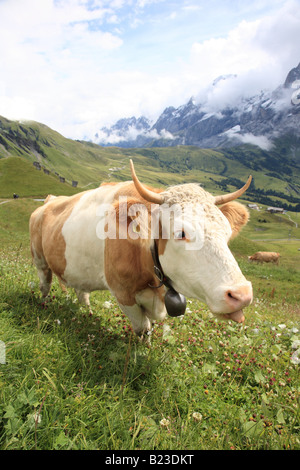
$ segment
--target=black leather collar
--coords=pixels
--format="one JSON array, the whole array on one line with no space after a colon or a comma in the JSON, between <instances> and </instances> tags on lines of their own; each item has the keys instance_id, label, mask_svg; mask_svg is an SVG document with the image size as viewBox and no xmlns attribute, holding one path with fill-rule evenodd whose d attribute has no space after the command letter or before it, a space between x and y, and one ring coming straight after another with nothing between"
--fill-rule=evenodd
<instances>
[{"instance_id":1,"label":"black leather collar","mask_svg":"<svg viewBox=\"0 0 300 470\"><path fill-rule=\"evenodd\" d=\"M156 275L160 282L158 286L154 286L148 285L152 288L158 288L164 285L168 288L167 292L165 293L164 300L167 312L171 317L176 317L184 315L186 307L186 300L184 296L176 291L172 286L170 278L164 274L164 273L159 260L158 249L156 241L154 243L151 247L151 251L154 263L154 271Z\"/></svg>"},{"instance_id":2,"label":"black leather collar","mask_svg":"<svg viewBox=\"0 0 300 470\"><path fill-rule=\"evenodd\" d=\"M159 259L158 251L158 247L156 242L154 239L154 242L150 249L154 263L154 271L156 276L160 282L161 283L157 286L152 286L150 287L158 288L164 285L168 288L169 288L173 289L170 278L165 275L161 266Z\"/></svg>"}]
</instances>

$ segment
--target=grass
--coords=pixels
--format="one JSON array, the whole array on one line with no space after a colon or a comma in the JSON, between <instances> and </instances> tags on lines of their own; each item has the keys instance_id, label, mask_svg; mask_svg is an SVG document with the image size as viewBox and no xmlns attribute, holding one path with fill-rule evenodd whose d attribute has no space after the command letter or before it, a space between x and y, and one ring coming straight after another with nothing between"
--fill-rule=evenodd
<instances>
[{"instance_id":1,"label":"grass","mask_svg":"<svg viewBox=\"0 0 300 470\"><path fill-rule=\"evenodd\" d=\"M12 198L14 193L18 194L21 197L34 197L38 198L50 194L72 195L79 191L67 183L60 183L58 177L51 175L47 175L41 170L36 170L32 164L20 157L11 157L0 159L0 198Z\"/></svg>"},{"instance_id":2,"label":"grass","mask_svg":"<svg viewBox=\"0 0 300 470\"><path fill-rule=\"evenodd\" d=\"M48 187L58 183L57 194L74 189L66 184L59 184L55 172L64 177L70 186L73 180L78 181L78 188L95 188L103 181L122 181L130 179L129 158L133 158L139 176L143 182L157 186L162 186L190 182L200 182L206 189L214 194L220 193L220 183L233 177L245 182L251 172L257 189L274 190L280 194L271 196L272 206L290 202L288 197L294 195L293 206L299 202L299 182L300 170L289 149L294 145L292 140L277 142L277 148L267 153L254 146L245 145L230 149L203 149L192 146L137 148L130 149L113 147L106 148L87 142L68 139L43 124L31 121L24 122L10 121L0 116L0 197L12 197L13 192L20 192L23 196L36 194L37 189L44 196L51 192ZM9 175L1 174L1 166L9 163L4 161L14 157L30 163L23 178L21 163L15 164ZM27 175L28 168L32 170L34 161L38 161L52 173L46 178L42 171ZM238 189L228 183L227 191ZM38 175L44 176L38 181ZM284 164L282 157L284 153Z\"/></svg>"},{"instance_id":3,"label":"grass","mask_svg":"<svg viewBox=\"0 0 300 470\"><path fill-rule=\"evenodd\" d=\"M40 203L28 199L14 201L0 206L0 278L0 360L5 344L5 361L0 366L0 448L4 450L22 449L147 450L252 450L299 449L299 337L300 269L296 243L280 247L284 255L279 266L249 264L246 257L254 250L270 247L270 243L252 241L249 234L255 232L255 219L250 223L249 230L230 245L246 275L254 284L254 302L246 311L245 326L215 321L203 303L189 300L186 315L179 319L168 318L164 324L156 324L149 347L139 342L132 332L129 322L108 292L95 292L91 297L93 316L78 303L72 289L65 295L56 280L47 299L41 300L36 272L30 260L27 225L30 212Z\"/></svg>"}]
</instances>

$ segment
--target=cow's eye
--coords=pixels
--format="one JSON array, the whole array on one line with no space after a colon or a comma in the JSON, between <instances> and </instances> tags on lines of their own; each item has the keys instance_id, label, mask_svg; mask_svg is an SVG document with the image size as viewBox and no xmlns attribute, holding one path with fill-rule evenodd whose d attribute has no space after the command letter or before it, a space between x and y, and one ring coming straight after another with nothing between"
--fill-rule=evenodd
<instances>
[{"instance_id":1,"label":"cow's eye","mask_svg":"<svg viewBox=\"0 0 300 470\"><path fill-rule=\"evenodd\" d=\"M181 230L182 231L179 231L174 234L174 238L177 240L186 240L187 238L185 231Z\"/></svg>"}]
</instances>

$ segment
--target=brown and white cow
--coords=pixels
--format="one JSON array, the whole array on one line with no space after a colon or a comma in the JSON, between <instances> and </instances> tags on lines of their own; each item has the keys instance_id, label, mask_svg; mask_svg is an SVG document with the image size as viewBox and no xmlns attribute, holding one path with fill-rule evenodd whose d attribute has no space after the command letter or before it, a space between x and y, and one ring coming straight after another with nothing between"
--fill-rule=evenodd
<instances>
[{"instance_id":1,"label":"brown and white cow","mask_svg":"<svg viewBox=\"0 0 300 470\"><path fill-rule=\"evenodd\" d=\"M34 211L30 220L31 252L39 275L41 291L44 297L49 293L53 272L62 283L75 289L79 299L89 306L89 293L96 290L109 289L115 296L122 310L129 318L136 333L140 335L149 331L153 320L163 320L166 315L165 297L167 289L159 281L154 272L153 249L155 245L161 269L174 290L186 296L204 301L218 318L244 322L243 308L252 302L252 286L243 275L227 244L230 238L235 237L248 220L248 211L244 206L234 201L247 189L251 181L251 177L243 188L231 194L215 197L196 184L183 184L162 190L146 187L139 182L131 161L132 181L102 184L99 188L82 192L73 196L50 197L46 203ZM183 211L169 211L169 207L182 209L186 206L199 209L181 221ZM155 215L159 224L154 236L150 218ZM113 221L116 225L115 236L108 236L108 226L113 227ZM137 212L131 212L136 205L143 214L143 218L137 218ZM163 235L168 224L168 236Z\"/></svg>"},{"instance_id":2,"label":"brown and white cow","mask_svg":"<svg viewBox=\"0 0 300 470\"><path fill-rule=\"evenodd\" d=\"M264 252L260 251L262 252L257 252L253 255L252 256L248 256L248 260L251 261L255 261L263 263L264 262L272 262L277 264L279 263L280 253L274 252Z\"/></svg>"}]
</instances>

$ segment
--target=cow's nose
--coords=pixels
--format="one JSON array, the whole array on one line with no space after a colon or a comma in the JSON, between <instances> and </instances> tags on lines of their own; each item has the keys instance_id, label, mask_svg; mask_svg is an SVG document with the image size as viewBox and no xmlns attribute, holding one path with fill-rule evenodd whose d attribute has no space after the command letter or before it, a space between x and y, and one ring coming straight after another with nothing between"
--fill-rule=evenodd
<instances>
[{"instance_id":1,"label":"cow's nose","mask_svg":"<svg viewBox=\"0 0 300 470\"><path fill-rule=\"evenodd\" d=\"M240 310L249 305L252 301L252 287L250 283L248 284L250 285L237 286L233 288L228 289L225 294L225 300L228 306L228 307L233 310L231 311Z\"/></svg>"}]
</instances>

